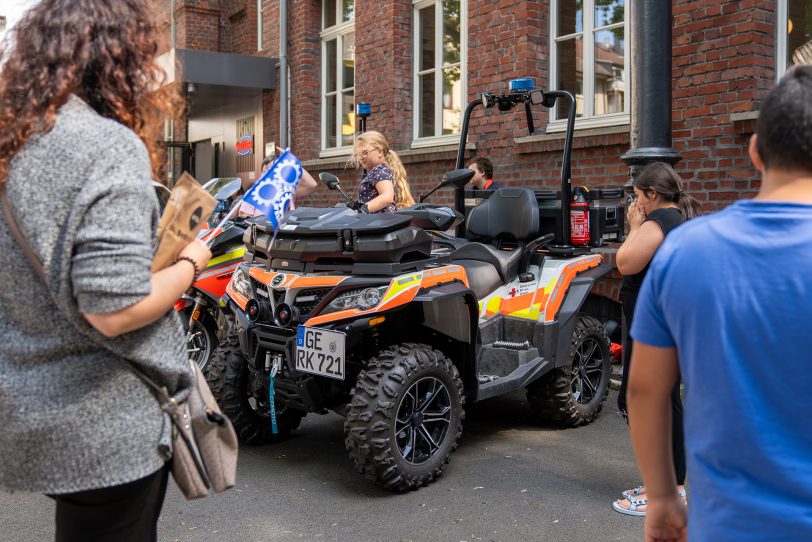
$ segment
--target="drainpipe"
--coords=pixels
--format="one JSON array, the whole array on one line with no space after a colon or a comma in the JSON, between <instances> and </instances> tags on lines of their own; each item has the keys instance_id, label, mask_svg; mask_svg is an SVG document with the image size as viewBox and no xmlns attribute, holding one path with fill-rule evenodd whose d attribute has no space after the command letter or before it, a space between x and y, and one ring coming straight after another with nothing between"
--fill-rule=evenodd
<instances>
[{"instance_id":1,"label":"drainpipe","mask_svg":"<svg viewBox=\"0 0 812 542\"><path fill-rule=\"evenodd\" d=\"M279 24L280 34L279 77L280 118L279 147L283 149L287 148L289 144L288 131L289 104L288 99L289 84L287 58L287 0L280 0L280 20Z\"/></svg>"},{"instance_id":2,"label":"drainpipe","mask_svg":"<svg viewBox=\"0 0 812 542\"><path fill-rule=\"evenodd\" d=\"M631 177L624 188L631 193L633 179L640 167L654 161L663 161L673 165L682 158L672 145L672 1L636 1L631 3L631 30L632 82L631 149L620 158L631 168Z\"/></svg>"}]
</instances>

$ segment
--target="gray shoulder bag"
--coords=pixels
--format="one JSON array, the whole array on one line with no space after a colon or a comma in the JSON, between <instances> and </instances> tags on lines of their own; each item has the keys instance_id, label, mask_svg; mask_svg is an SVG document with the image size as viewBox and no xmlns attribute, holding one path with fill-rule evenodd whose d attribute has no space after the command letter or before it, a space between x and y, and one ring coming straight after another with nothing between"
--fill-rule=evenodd
<instances>
[{"instance_id":1,"label":"gray shoulder bag","mask_svg":"<svg viewBox=\"0 0 812 542\"><path fill-rule=\"evenodd\" d=\"M172 437L173 451L171 469L174 480L187 499L194 499L207 496L210 490L221 492L232 487L235 483L238 446L235 432L230 422L221 412L198 366L190 361L194 377L193 387L185 400L179 401L170 396L166 387L158 385L132 363L128 361L131 369L150 389L158 401L162 410L168 414L174 426ZM0 196L5 217L11 232L40 279L46 283L45 272L40 261L18 227L11 210L6 191L5 182L0 181Z\"/></svg>"}]
</instances>

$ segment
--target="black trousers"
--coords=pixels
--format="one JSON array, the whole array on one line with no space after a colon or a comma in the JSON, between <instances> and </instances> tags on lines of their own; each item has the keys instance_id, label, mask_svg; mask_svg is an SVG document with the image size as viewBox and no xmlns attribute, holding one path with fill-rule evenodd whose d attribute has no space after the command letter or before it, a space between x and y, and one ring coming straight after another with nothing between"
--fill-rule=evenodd
<instances>
[{"instance_id":1,"label":"black trousers","mask_svg":"<svg viewBox=\"0 0 812 542\"><path fill-rule=\"evenodd\" d=\"M140 542L157 541L157 523L163 503L166 490L169 470L166 466L155 473L144 478L123 485L62 495L50 495L56 502L56 542Z\"/></svg>"},{"instance_id":2,"label":"black trousers","mask_svg":"<svg viewBox=\"0 0 812 542\"><path fill-rule=\"evenodd\" d=\"M678 485L684 485L686 476L686 463L684 443L683 412L683 406L680 393L681 380L678 375L677 381L671 393L672 429L672 455ZM623 372L618 397L618 408L625 417L627 413L627 407L626 398L633 346L633 339L627 334L631 328L633 313L637 298L636 294L622 291L621 296L625 323L624 324Z\"/></svg>"}]
</instances>

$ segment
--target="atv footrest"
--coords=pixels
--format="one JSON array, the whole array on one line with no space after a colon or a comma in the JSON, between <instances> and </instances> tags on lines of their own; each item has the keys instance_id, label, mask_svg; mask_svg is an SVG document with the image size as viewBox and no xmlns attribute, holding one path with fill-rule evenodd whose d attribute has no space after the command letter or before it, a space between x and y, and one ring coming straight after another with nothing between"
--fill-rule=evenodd
<instances>
[{"instance_id":1,"label":"atv footrest","mask_svg":"<svg viewBox=\"0 0 812 542\"><path fill-rule=\"evenodd\" d=\"M536 357L535 359L519 365L516 369L506 376L485 383L479 382L478 391L476 400L479 401L523 388L535 380L548 371L553 368L552 362L541 357Z\"/></svg>"},{"instance_id":2,"label":"atv footrest","mask_svg":"<svg viewBox=\"0 0 812 542\"><path fill-rule=\"evenodd\" d=\"M498 342L484 345L480 352L477 366L479 374L494 375L501 378L507 376L520 366L533 360L540 356L537 348L532 348L528 345L527 349L519 349L512 347L496 346L505 343L504 341L496 341Z\"/></svg>"}]
</instances>

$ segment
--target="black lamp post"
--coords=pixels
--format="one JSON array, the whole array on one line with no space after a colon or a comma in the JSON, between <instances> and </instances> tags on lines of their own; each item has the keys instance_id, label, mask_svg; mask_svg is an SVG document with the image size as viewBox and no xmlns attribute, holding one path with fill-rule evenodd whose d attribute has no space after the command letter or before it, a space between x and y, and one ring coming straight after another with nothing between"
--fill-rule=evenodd
<instances>
[{"instance_id":1,"label":"black lamp post","mask_svg":"<svg viewBox=\"0 0 812 542\"><path fill-rule=\"evenodd\" d=\"M681 159L681 155L672 146L672 0L636 1L631 3L632 100L631 133L632 148L620 158L631 167L633 177L638 167L654 161L663 161L673 165ZM631 192L632 177L624 187Z\"/></svg>"}]
</instances>

